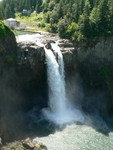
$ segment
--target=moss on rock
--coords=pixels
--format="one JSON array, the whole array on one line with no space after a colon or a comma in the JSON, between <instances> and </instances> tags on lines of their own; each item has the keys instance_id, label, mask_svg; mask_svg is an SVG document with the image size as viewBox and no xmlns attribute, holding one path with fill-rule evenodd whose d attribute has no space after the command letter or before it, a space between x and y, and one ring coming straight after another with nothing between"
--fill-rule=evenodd
<instances>
[{"instance_id":1,"label":"moss on rock","mask_svg":"<svg viewBox=\"0 0 113 150\"><path fill-rule=\"evenodd\" d=\"M0 37L7 37L13 35L13 31L10 29L11 28L6 25L1 21L0 22Z\"/></svg>"}]
</instances>

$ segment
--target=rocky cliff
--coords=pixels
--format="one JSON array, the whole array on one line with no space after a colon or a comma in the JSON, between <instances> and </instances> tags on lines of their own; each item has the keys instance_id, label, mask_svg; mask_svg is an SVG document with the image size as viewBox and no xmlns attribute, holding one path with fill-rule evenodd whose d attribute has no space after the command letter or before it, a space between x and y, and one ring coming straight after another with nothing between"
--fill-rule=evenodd
<instances>
[{"instance_id":1,"label":"rocky cliff","mask_svg":"<svg viewBox=\"0 0 113 150\"><path fill-rule=\"evenodd\" d=\"M70 95L74 95L75 99L75 101L80 101L84 110L89 112L93 112L93 113L97 110L99 110L99 113L105 116L108 115L112 115L113 113L113 70L113 39L112 37L104 39L102 38L97 41L91 42L90 43L82 42L77 43L75 42L73 43L67 40L62 40L62 42L58 44L61 48L64 56L65 67L67 78L67 82L69 87L68 90L70 90L72 94Z\"/></svg>"},{"instance_id":2,"label":"rocky cliff","mask_svg":"<svg viewBox=\"0 0 113 150\"><path fill-rule=\"evenodd\" d=\"M34 37L28 36L31 38L25 40L28 41L23 44L22 39L23 38L21 38L20 42L18 38L18 44L21 49L18 53L22 53L23 50L22 58L20 55L20 63L26 62L26 65L30 64L31 68L35 68L34 66L40 62L38 66L37 67L37 71L42 74L43 74L46 69L46 67L44 61L44 51L43 46L45 45L49 48L51 48L50 43L53 42L58 41L58 44L60 47L64 57L65 69L67 85L71 90L70 95L72 96L73 94L73 99L77 99L85 105L85 100L81 101L86 98L87 103L88 102L87 106L83 106L84 109L88 109L89 105L90 105L96 102L94 101L98 101L98 103L99 111L106 114L112 114L113 98L112 90L113 92L112 83L112 71L113 55L112 51L113 45L113 40L112 38L100 39L97 41L92 42L88 43L84 42L75 43L77 42L72 42L69 40L61 39L55 35L47 34L42 33L44 34L33 36ZM35 49L35 52L38 51L38 55L34 54L33 49ZM32 78L33 74L33 70L30 76ZM36 73L34 76L38 75L36 71ZM83 97L83 92L84 93L84 99ZM23 82L26 80L24 78ZM103 105L102 104L101 106L102 102L104 102ZM40 75L37 77L40 78ZM69 91L68 89L67 87L67 91ZM97 107L96 105L95 103L95 107ZM28 74L27 77L29 76Z\"/></svg>"},{"instance_id":3,"label":"rocky cliff","mask_svg":"<svg viewBox=\"0 0 113 150\"><path fill-rule=\"evenodd\" d=\"M8 124L9 113L13 104L13 98L14 92L12 92L12 88L11 86L13 78L13 73L15 69L14 69L16 64L17 50L17 46L15 37L13 32L5 25L0 21L0 136L5 137L7 137L9 131ZM10 120L9 123L10 125Z\"/></svg>"}]
</instances>

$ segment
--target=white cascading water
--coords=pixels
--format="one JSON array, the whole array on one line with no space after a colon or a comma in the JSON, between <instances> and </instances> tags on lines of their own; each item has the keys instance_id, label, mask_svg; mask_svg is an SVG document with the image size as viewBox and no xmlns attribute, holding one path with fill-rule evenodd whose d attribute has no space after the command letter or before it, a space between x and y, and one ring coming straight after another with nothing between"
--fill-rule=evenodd
<instances>
[{"instance_id":1,"label":"white cascading water","mask_svg":"<svg viewBox=\"0 0 113 150\"><path fill-rule=\"evenodd\" d=\"M51 46L53 50L58 57L58 61L60 74L62 78L62 80L64 81L64 85L65 84L64 77L65 79L64 66L63 55L62 55L59 45L58 47L58 42L54 43L51 43ZM65 85L63 86L65 87ZM64 88L64 89L65 89L66 88Z\"/></svg>"},{"instance_id":2,"label":"white cascading water","mask_svg":"<svg viewBox=\"0 0 113 150\"><path fill-rule=\"evenodd\" d=\"M69 102L69 100L67 100L66 95L65 88L65 84L64 65L62 53L61 54L60 47L56 44L58 43L51 43L52 50L48 49L45 46L45 54L47 66L48 85L49 89L49 108L43 109L43 114L44 112L45 117L56 124L60 124L71 123L75 121L83 122L84 121L84 117L83 116L79 110L73 108ZM53 54L52 49L54 52ZM57 56L57 59L56 56L55 57L56 54ZM57 61L58 58L58 63Z\"/></svg>"}]
</instances>

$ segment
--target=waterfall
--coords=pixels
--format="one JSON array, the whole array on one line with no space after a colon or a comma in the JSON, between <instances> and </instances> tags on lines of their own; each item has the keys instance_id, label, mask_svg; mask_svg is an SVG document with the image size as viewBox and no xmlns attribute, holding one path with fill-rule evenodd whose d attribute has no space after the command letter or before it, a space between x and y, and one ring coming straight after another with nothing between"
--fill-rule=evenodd
<instances>
[{"instance_id":1,"label":"waterfall","mask_svg":"<svg viewBox=\"0 0 113 150\"><path fill-rule=\"evenodd\" d=\"M69 101L66 96L65 83L64 67L64 63L62 54L60 50L60 48L57 44L57 42L55 43L51 43L51 46L52 50L48 49L45 47L44 46L45 52L46 61L47 67L48 85L49 91L49 108L47 108L43 109L43 114L44 112L45 117L56 124L63 124L72 122L76 121L83 122L84 119L83 116L79 110L73 108L69 102Z\"/></svg>"}]
</instances>

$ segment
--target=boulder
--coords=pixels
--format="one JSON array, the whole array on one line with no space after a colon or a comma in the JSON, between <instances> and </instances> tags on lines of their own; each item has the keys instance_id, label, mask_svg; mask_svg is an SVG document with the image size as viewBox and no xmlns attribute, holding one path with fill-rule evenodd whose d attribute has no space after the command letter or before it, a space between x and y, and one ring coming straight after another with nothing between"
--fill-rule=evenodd
<instances>
[{"instance_id":1,"label":"boulder","mask_svg":"<svg viewBox=\"0 0 113 150\"><path fill-rule=\"evenodd\" d=\"M15 141L11 143L9 143L5 146L2 147L1 150L47 150L47 148L43 143L35 141L35 142L29 138L26 139L21 141Z\"/></svg>"}]
</instances>

